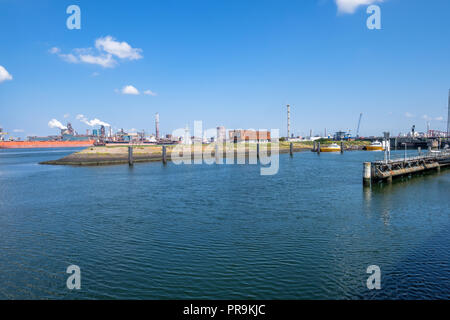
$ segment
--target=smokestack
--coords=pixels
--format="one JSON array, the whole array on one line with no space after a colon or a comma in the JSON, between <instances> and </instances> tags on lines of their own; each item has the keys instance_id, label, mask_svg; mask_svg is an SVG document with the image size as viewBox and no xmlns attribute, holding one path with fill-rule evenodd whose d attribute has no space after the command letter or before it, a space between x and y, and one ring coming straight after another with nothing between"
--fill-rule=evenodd
<instances>
[{"instance_id":1,"label":"smokestack","mask_svg":"<svg viewBox=\"0 0 450 320\"><path fill-rule=\"evenodd\" d=\"M289 140L290 136L290 106L291 105L287 104L287 137Z\"/></svg>"},{"instance_id":2,"label":"smokestack","mask_svg":"<svg viewBox=\"0 0 450 320\"><path fill-rule=\"evenodd\" d=\"M159 139L160 138L159 127L159 113L156 113L155 115L155 119L156 135L156 139Z\"/></svg>"},{"instance_id":3,"label":"smokestack","mask_svg":"<svg viewBox=\"0 0 450 320\"><path fill-rule=\"evenodd\" d=\"M449 137L450 126L450 89L449 89L448 106L448 110L447 127L447 140L450 136Z\"/></svg>"}]
</instances>

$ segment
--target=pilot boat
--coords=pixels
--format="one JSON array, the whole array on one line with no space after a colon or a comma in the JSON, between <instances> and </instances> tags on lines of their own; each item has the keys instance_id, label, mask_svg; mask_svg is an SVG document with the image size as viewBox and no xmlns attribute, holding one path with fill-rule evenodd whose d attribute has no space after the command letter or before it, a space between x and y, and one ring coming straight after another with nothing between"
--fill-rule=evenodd
<instances>
[{"instance_id":1,"label":"pilot boat","mask_svg":"<svg viewBox=\"0 0 450 320\"><path fill-rule=\"evenodd\" d=\"M382 151L384 150L384 146L381 142L377 141L375 141L370 144L371 145L366 146L366 150L369 151Z\"/></svg>"},{"instance_id":2,"label":"pilot boat","mask_svg":"<svg viewBox=\"0 0 450 320\"><path fill-rule=\"evenodd\" d=\"M326 146L321 147L320 150L322 152L339 152L341 151L341 147L338 144L334 143L333 144Z\"/></svg>"}]
</instances>

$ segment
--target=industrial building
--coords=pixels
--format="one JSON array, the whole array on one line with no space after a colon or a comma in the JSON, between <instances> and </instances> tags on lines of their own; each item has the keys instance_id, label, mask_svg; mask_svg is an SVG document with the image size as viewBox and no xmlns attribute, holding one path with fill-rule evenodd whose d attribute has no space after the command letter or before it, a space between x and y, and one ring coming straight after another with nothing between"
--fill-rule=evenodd
<instances>
[{"instance_id":1,"label":"industrial building","mask_svg":"<svg viewBox=\"0 0 450 320\"><path fill-rule=\"evenodd\" d=\"M229 133L229 140L235 143L244 142L269 142L271 139L270 132L268 131L245 130L240 129L238 130L230 130Z\"/></svg>"}]
</instances>

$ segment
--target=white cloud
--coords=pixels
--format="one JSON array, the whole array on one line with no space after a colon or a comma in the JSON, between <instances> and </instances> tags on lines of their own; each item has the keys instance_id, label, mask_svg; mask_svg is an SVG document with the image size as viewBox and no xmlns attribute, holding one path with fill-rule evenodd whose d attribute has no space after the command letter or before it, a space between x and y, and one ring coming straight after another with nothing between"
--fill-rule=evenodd
<instances>
[{"instance_id":1,"label":"white cloud","mask_svg":"<svg viewBox=\"0 0 450 320\"><path fill-rule=\"evenodd\" d=\"M98 72L94 72L90 75L93 77L96 77L100 75L100 73Z\"/></svg>"},{"instance_id":2,"label":"white cloud","mask_svg":"<svg viewBox=\"0 0 450 320\"><path fill-rule=\"evenodd\" d=\"M80 61L85 63L92 64L96 64L101 66L105 68L110 68L114 67L117 63L113 58L111 54L98 56L88 54L86 55L80 55L79 58Z\"/></svg>"},{"instance_id":3,"label":"white cloud","mask_svg":"<svg viewBox=\"0 0 450 320\"><path fill-rule=\"evenodd\" d=\"M105 36L107 37L97 39L95 43L96 48L104 51L112 55L114 55L122 59L136 60L142 58L141 51L142 53L142 49L136 48L132 48L128 43L124 42L117 42L114 38L110 36Z\"/></svg>"},{"instance_id":4,"label":"white cloud","mask_svg":"<svg viewBox=\"0 0 450 320\"><path fill-rule=\"evenodd\" d=\"M355 12L359 6L364 5L368 5L379 2L383 2L383 0L335 0L338 10L339 13L347 13L351 14Z\"/></svg>"},{"instance_id":5,"label":"white cloud","mask_svg":"<svg viewBox=\"0 0 450 320\"><path fill-rule=\"evenodd\" d=\"M62 124L62 123L55 119L51 119L48 123L48 126L51 128L58 128L64 130L68 128L63 125Z\"/></svg>"},{"instance_id":6,"label":"white cloud","mask_svg":"<svg viewBox=\"0 0 450 320\"><path fill-rule=\"evenodd\" d=\"M405 115L405 117L409 118L413 118L416 116L408 112L406 112Z\"/></svg>"},{"instance_id":7,"label":"white cloud","mask_svg":"<svg viewBox=\"0 0 450 320\"><path fill-rule=\"evenodd\" d=\"M133 86L132 85L128 85L124 87L123 87L121 91L123 93L121 94L134 95L138 95L140 94L138 90Z\"/></svg>"},{"instance_id":8,"label":"white cloud","mask_svg":"<svg viewBox=\"0 0 450 320\"><path fill-rule=\"evenodd\" d=\"M58 54L59 57L63 60L70 63L79 63L79 59L75 56L72 54Z\"/></svg>"},{"instance_id":9,"label":"white cloud","mask_svg":"<svg viewBox=\"0 0 450 320\"><path fill-rule=\"evenodd\" d=\"M437 117L434 118L427 115L423 115L422 118L423 119L429 121L429 120L442 121L444 120L444 117L441 116Z\"/></svg>"},{"instance_id":10,"label":"white cloud","mask_svg":"<svg viewBox=\"0 0 450 320\"><path fill-rule=\"evenodd\" d=\"M61 58L63 60L70 63L78 63L79 61L79 59L74 55L70 53L68 54L62 54L60 48L56 47L52 47L49 51L49 53L54 54Z\"/></svg>"},{"instance_id":11,"label":"white cloud","mask_svg":"<svg viewBox=\"0 0 450 320\"><path fill-rule=\"evenodd\" d=\"M2 66L0 64L0 83L4 81L11 80L13 79L12 75Z\"/></svg>"},{"instance_id":12,"label":"white cloud","mask_svg":"<svg viewBox=\"0 0 450 320\"><path fill-rule=\"evenodd\" d=\"M53 47L48 51L52 54L56 54L60 53L60 49L57 47Z\"/></svg>"},{"instance_id":13,"label":"white cloud","mask_svg":"<svg viewBox=\"0 0 450 320\"><path fill-rule=\"evenodd\" d=\"M16 133L23 133L24 131L24 129L14 129L13 132Z\"/></svg>"},{"instance_id":14,"label":"white cloud","mask_svg":"<svg viewBox=\"0 0 450 320\"><path fill-rule=\"evenodd\" d=\"M117 93L119 93L127 95L140 95L141 93L137 88L131 85L126 85L122 89L118 90L118 89L113 90ZM142 94L150 96L157 96L157 93L150 90L146 90L142 92Z\"/></svg>"},{"instance_id":15,"label":"white cloud","mask_svg":"<svg viewBox=\"0 0 450 320\"><path fill-rule=\"evenodd\" d=\"M89 120L83 115L82 114L78 114L76 117L76 119L81 121L89 126L93 127L95 126L99 126L104 125L102 126L110 127L111 125L96 118L92 119L94 120Z\"/></svg>"},{"instance_id":16,"label":"white cloud","mask_svg":"<svg viewBox=\"0 0 450 320\"><path fill-rule=\"evenodd\" d=\"M70 116L70 114L64 114L63 118L64 117L65 118L69 118Z\"/></svg>"},{"instance_id":17,"label":"white cloud","mask_svg":"<svg viewBox=\"0 0 450 320\"><path fill-rule=\"evenodd\" d=\"M100 65L105 68L113 68L119 63L114 57L124 60L137 60L142 58L142 49L137 48L133 48L126 42L122 42L116 41L112 36L106 36L106 37L96 39L95 44L96 50L92 48L79 48L73 49L71 53L66 54L61 52L60 48L56 47L52 47L49 51L51 54L55 54L63 60L70 63L83 63Z\"/></svg>"},{"instance_id":18,"label":"white cloud","mask_svg":"<svg viewBox=\"0 0 450 320\"><path fill-rule=\"evenodd\" d=\"M143 92L145 93L143 94L153 96L157 96L157 93L154 92L150 90L147 90Z\"/></svg>"}]
</instances>

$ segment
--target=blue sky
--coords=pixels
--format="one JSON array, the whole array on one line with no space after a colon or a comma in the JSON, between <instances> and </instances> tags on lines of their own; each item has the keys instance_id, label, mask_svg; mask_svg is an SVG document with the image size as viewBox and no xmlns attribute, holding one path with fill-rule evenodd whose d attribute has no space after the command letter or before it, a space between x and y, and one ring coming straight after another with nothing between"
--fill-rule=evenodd
<instances>
[{"instance_id":1,"label":"blue sky","mask_svg":"<svg viewBox=\"0 0 450 320\"><path fill-rule=\"evenodd\" d=\"M310 128L316 133L350 129L355 132L360 111L364 114L361 126L361 135L379 134L387 130L395 134L408 131L414 123L419 131L425 131L427 119L433 129L446 129L448 91L450 87L450 0L387 0L375 3L381 7L382 30L369 30L366 26L368 4L339 9L334 0L233 0L63 1L0 0L0 64L10 77L0 82L0 125L16 136L57 134L58 130L47 125L52 118L64 123L70 121L79 133L92 128L85 123L96 119L111 124L113 128L136 129L154 132L154 113L160 112L161 132L167 133L202 119L205 129L223 125L228 128L280 129L283 135L286 130L286 102L291 104L291 127L295 134L308 135ZM81 7L81 30L68 30L66 8L73 3ZM121 91L127 85L129 93L136 89L141 94L125 94ZM368 0L339 0L343 2L376 2ZM80 114L84 115L84 123L75 117Z\"/></svg>"}]
</instances>

